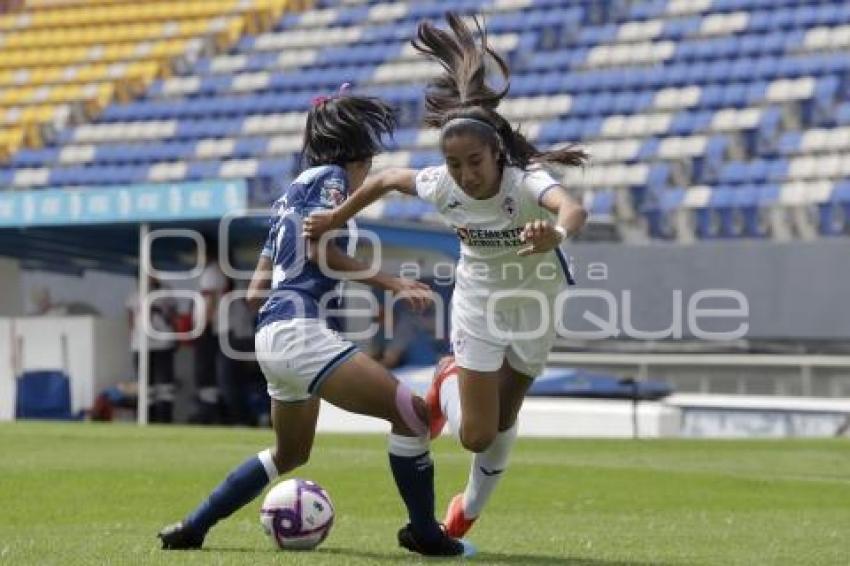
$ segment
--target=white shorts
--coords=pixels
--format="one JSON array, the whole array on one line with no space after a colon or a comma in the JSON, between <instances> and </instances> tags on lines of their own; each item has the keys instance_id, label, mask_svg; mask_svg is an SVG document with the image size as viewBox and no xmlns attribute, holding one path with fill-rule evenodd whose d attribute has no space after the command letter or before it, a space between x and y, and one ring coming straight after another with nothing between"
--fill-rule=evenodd
<instances>
[{"instance_id":1,"label":"white shorts","mask_svg":"<svg viewBox=\"0 0 850 566\"><path fill-rule=\"evenodd\" d=\"M268 385L268 393L271 398L285 402L302 401L315 394L323 381L333 370L346 361L359 350L354 344L344 339L335 331L329 328L324 320L299 318L272 322L259 329L255 336L255 344L257 359Z\"/></svg>"},{"instance_id":2,"label":"white shorts","mask_svg":"<svg viewBox=\"0 0 850 566\"><path fill-rule=\"evenodd\" d=\"M470 370L489 372L498 370L506 359L513 369L532 378L542 373L556 337L553 307L533 300L527 300L520 304L498 309L488 317L484 310L465 307L462 301L453 301L451 342L457 365Z\"/></svg>"}]
</instances>

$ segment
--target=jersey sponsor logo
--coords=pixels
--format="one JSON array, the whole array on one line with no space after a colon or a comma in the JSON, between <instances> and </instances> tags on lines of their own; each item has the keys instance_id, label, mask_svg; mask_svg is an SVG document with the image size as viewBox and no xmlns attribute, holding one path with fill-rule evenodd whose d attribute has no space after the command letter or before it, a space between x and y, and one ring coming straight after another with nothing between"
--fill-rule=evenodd
<instances>
[{"instance_id":1,"label":"jersey sponsor logo","mask_svg":"<svg viewBox=\"0 0 850 566\"><path fill-rule=\"evenodd\" d=\"M455 227L454 230L461 242L468 246L477 247L515 247L523 245L520 236L524 227L519 227L503 230L469 229L470 228Z\"/></svg>"}]
</instances>

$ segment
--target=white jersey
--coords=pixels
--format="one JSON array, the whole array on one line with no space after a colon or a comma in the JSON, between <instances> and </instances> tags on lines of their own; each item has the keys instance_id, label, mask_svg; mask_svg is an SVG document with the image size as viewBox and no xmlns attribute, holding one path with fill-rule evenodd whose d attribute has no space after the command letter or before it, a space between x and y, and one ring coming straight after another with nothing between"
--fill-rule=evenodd
<instances>
[{"instance_id":1,"label":"white jersey","mask_svg":"<svg viewBox=\"0 0 850 566\"><path fill-rule=\"evenodd\" d=\"M416 176L416 191L421 198L434 204L443 219L457 234L461 242L461 256L456 273L455 294L460 293L466 305L482 304L475 297L485 300L495 292L526 290L540 292L550 297L560 291L568 278L567 264L562 251L557 248L551 252L520 257L517 251L526 246L519 238L526 223L542 219L555 223L556 217L541 205L542 196L548 189L559 184L546 171L539 169L527 171L514 167L505 167L498 193L491 198L478 200L466 195L443 166L422 169Z\"/></svg>"}]
</instances>

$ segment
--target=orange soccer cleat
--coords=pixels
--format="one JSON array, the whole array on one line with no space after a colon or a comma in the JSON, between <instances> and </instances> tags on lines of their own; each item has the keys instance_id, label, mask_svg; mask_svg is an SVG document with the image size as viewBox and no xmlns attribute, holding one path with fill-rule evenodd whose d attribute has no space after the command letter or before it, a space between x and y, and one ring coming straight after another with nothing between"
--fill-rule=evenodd
<instances>
[{"instance_id":1,"label":"orange soccer cleat","mask_svg":"<svg viewBox=\"0 0 850 566\"><path fill-rule=\"evenodd\" d=\"M444 522L445 530L450 537L457 538L463 537L471 528L475 522L476 518L469 519L464 516L463 505L463 494L458 494L450 502Z\"/></svg>"},{"instance_id":2,"label":"orange soccer cleat","mask_svg":"<svg viewBox=\"0 0 850 566\"><path fill-rule=\"evenodd\" d=\"M430 437L433 439L439 436L446 423L447 419L442 410L440 400L440 390L443 382L450 376L457 376L457 369L453 356L446 356L439 360L431 384L426 393L425 399L426 405L429 411L430 419L429 423Z\"/></svg>"}]
</instances>

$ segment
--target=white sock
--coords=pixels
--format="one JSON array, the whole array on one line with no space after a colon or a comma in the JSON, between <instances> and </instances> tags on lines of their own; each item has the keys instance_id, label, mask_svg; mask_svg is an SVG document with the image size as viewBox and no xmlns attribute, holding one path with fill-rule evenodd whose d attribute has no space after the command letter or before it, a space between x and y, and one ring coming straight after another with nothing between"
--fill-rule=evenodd
<instances>
[{"instance_id":1,"label":"white sock","mask_svg":"<svg viewBox=\"0 0 850 566\"><path fill-rule=\"evenodd\" d=\"M440 390L440 401L442 410L447 419L450 430L454 435L459 436L461 421L461 406L459 394L458 376L452 376L445 379L441 385Z\"/></svg>"},{"instance_id":2,"label":"white sock","mask_svg":"<svg viewBox=\"0 0 850 566\"><path fill-rule=\"evenodd\" d=\"M464 515L467 519L478 517L488 501L507 467L509 456L517 435L517 424L515 423L511 428L497 434L491 445L483 452L474 455L466 488L463 495Z\"/></svg>"},{"instance_id":3,"label":"white sock","mask_svg":"<svg viewBox=\"0 0 850 566\"><path fill-rule=\"evenodd\" d=\"M411 437L399 435L394 433L390 433L389 438L389 445L388 450L390 454L403 457L414 457L429 452L430 440L428 436L418 437Z\"/></svg>"},{"instance_id":4,"label":"white sock","mask_svg":"<svg viewBox=\"0 0 850 566\"><path fill-rule=\"evenodd\" d=\"M257 455L265 470L270 482L275 480L280 475L274 462L271 449L267 449L262 451Z\"/></svg>"}]
</instances>

